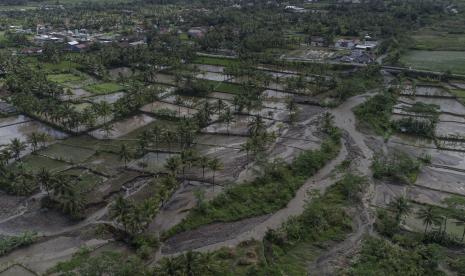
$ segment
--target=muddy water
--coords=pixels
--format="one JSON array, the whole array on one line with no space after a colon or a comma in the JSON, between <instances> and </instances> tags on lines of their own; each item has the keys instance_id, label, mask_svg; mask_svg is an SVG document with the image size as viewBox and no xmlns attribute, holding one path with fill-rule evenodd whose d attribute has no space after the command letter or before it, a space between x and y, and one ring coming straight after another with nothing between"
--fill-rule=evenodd
<instances>
[{"instance_id":1,"label":"muddy water","mask_svg":"<svg viewBox=\"0 0 465 276\"><path fill-rule=\"evenodd\" d=\"M18 116L14 116L5 118L0 118L0 128L11 125L16 124L32 121L32 119L26 116L22 115L16 115Z\"/></svg>"},{"instance_id":2,"label":"muddy water","mask_svg":"<svg viewBox=\"0 0 465 276\"><path fill-rule=\"evenodd\" d=\"M220 82L228 80L228 77L225 75L221 73L207 72L203 72L196 75L196 78L201 79L209 80L214 81L218 81Z\"/></svg>"},{"instance_id":3,"label":"muddy water","mask_svg":"<svg viewBox=\"0 0 465 276\"><path fill-rule=\"evenodd\" d=\"M106 103L112 104L114 103L125 95L125 93L123 92L117 92L117 93L102 95L89 98L87 99L95 103L108 102Z\"/></svg>"},{"instance_id":4,"label":"muddy water","mask_svg":"<svg viewBox=\"0 0 465 276\"><path fill-rule=\"evenodd\" d=\"M154 121L155 119L147 115L143 114L141 115L137 115L121 121L117 122L113 124L113 130L107 135L103 129L98 129L89 133L92 136L98 139L108 139L106 138L113 139L118 138L127 134Z\"/></svg>"},{"instance_id":5,"label":"muddy water","mask_svg":"<svg viewBox=\"0 0 465 276\"><path fill-rule=\"evenodd\" d=\"M46 133L51 137L55 139L62 139L67 137L67 134L54 129L38 121L31 120L27 117L20 115L17 117L13 117L2 120L1 123L4 125L0 129L0 145L4 145L10 143L11 139L17 138L24 142L27 141L29 135L35 132L38 133Z\"/></svg>"}]
</instances>

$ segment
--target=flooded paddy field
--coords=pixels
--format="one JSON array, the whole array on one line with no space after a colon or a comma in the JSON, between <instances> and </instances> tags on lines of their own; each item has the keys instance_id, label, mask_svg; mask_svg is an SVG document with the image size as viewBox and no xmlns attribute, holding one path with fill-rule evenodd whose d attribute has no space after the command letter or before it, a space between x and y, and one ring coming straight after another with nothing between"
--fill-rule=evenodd
<instances>
[{"instance_id":1,"label":"flooded paddy field","mask_svg":"<svg viewBox=\"0 0 465 276\"><path fill-rule=\"evenodd\" d=\"M166 172L165 166L166 162L169 158L177 155L178 154L165 153L153 152L149 152L142 157L131 162L128 166L130 168L148 172L153 173L161 173Z\"/></svg>"},{"instance_id":2,"label":"flooded paddy field","mask_svg":"<svg viewBox=\"0 0 465 276\"><path fill-rule=\"evenodd\" d=\"M33 133L45 133L54 139L65 139L68 135L49 126L41 122L34 120L22 115L12 116L14 117L2 118L0 120L0 145L4 145L9 144L11 140L16 138L23 142L27 141L28 137Z\"/></svg>"},{"instance_id":3,"label":"flooded paddy field","mask_svg":"<svg viewBox=\"0 0 465 276\"><path fill-rule=\"evenodd\" d=\"M95 96L85 99L94 103L98 103L107 102L107 103L112 104L119 100L121 98L125 96L127 94L124 92L117 92L117 93L101 95L99 96Z\"/></svg>"}]
</instances>

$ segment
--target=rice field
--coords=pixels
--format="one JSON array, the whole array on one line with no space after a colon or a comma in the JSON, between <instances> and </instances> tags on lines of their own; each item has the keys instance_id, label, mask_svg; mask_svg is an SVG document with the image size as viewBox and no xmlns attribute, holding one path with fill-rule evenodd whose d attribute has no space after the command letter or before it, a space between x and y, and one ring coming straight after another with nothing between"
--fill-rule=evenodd
<instances>
[{"instance_id":1,"label":"rice field","mask_svg":"<svg viewBox=\"0 0 465 276\"><path fill-rule=\"evenodd\" d=\"M465 75L465 51L433 51L413 50L409 51L401 57L401 63L408 67L411 67L415 69L436 71L441 72L451 71L452 73Z\"/></svg>"}]
</instances>

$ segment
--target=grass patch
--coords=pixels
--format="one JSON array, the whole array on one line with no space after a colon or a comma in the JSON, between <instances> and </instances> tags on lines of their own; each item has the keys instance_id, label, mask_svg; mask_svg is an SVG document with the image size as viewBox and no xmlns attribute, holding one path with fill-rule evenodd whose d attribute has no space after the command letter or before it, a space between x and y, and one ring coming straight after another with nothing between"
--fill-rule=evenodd
<instances>
[{"instance_id":1,"label":"grass patch","mask_svg":"<svg viewBox=\"0 0 465 276\"><path fill-rule=\"evenodd\" d=\"M108 82L104 83L92 84L85 87L85 91L86 90L94 94L109 94L113 93L118 92L124 89L124 87L116 83L112 82Z\"/></svg>"},{"instance_id":2,"label":"grass patch","mask_svg":"<svg viewBox=\"0 0 465 276\"><path fill-rule=\"evenodd\" d=\"M37 235L33 233L27 232L18 236L4 237L0 237L0 256L3 256L9 253L18 248L26 246L33 244L36 240L37 239Z\"/></svg>"},{"instance_id":3,"label":"grass patch","mask_svg":"<svg viewBox=\"0 0 465 276\"><path fill-rule=\"evenodd\" d=\"M77 63L70 61L62 61L58 63L36 63L36 65L48 72L52 73L56 72L59 73L64 72L68 72L73 69L77 69L81 67L81 65Z\"/></svg>"},{"instance_id":4,"label":"grass patch","mask_svg":"<svg viewBox=\"0 0 465 276\"><path fill-rule=\"evenodd\" d=\"M382 136L387 137L391 134L392 130L390 119L391 115L391 111L393 107L396 103L396 96L391 92L387 91L385 92L374 96L365 102L361 104L354 109L354 113L358 119L358 123L373 130L377 134Z\"/></svg>"},{"instance_id":5,"label":"grass patch","mask_svg":"<svg viewBox=\"0 0 465 276\"><path fill-rule=\"evenodd\" d=\"M372 166L373 174L374 178L379 179L388 179L397 182L408 184L414 183L421 168L422 162L419 160L413 159L405 153L401 152L396 152L387 156L381 155L375 156ZM428 162L426 156L424 162Z\"/></svg>"},{"instance_id":6,"label":"grass patch","mask_svg":"<svg viewBox=\"0 0 465 276\"><path fill-rule=\"evenodd\" d=\"M427 245L421 244L417 244L413 241L406 245L405 247L380 238L369 237L364 243L358 257L355 262L348 271L342 275L433 275L444 275L438 269L438 265L441 255L440 247L434 244Z\"/></svg>"},{"instance_id":7,"label":"grass patch","mask_svg":"<svg viewBox=\"0 0 465 276\"><path fill-rule=\"evenodd\" d=\"M314 174L330 160L334 158L338 153L340 148L340 134L338 129L333 128L329 136L319 150L311 150L303 152L293 161L291 165L281 162L270 164L265 168L264 175L250 182L246 182L235 186L229 189L208 203L203 203L198 207L192 210L186 218L180 223L167 232L165 236L170 236L176 233L196 228L203 225L215 222L227 222L272 213L286 206L290 199L294 197L296 192L308 178Z\"/></svg>"},{"instance_id":8,"label":"grass patch","mask_svg":"<svg viewBox=\"0 0 465 276\"><path fill-rule=\"evenodd\" d=\"M84 161L93 155L95 151L87 149L81 147L65 145L66 144L54 144L47 148L43 150L39 151L39 154L50 157L54 159L61 160L74 163L80 163Z\"/></svg>"},{"instance_id":9,"label":"grass patch","mask_svg":"<svg viewBox=\"0 0 465 276\"><path fill-rule=\"evenodd\" d=\"M64 172L64 174L73 176L77 178L77 184L79 188L80 191L84 193L88 193L87 195L88 197L92 197L93 195L89 193L94 190L99 184L103 182L103 178L87 170L81 169L71 169L69 170Z\"/></svg>"},{"instance_id":10,"label":"grass patch","mask_svg":"<svg viewBox=\"0 0 465 276\"><path fill-rule=\"evenodd\" d=\"M38 155L28 155L21 160L21 163L26 170L26 171L30 171L34 173L37 173L44 169L54 172L60 171L64 169L69 166L69 165L63 162L46 157Z\"/></svg>"},{"instance_id":11,"label":"grass patch","mask_svg":"<svg viewBox=\"0 0 465 276\"><path fill-rule=\"evenodd\" d=\"M81 81L85 79L84 77L72 74L68 74L64 73L65 74L52 74L47 76L47 79L50 81L61 84L72 82L76 82Z\"/></svg>"},{"instance_id":12,"label":"grass patch","mask_svg":"<svg viewBox=\"0 0 465 276\"><path fill-rule=\"evenodd\" d=\"M209 86L213 88L213 91L218 92L220 92L232 94L237 94L242 93L243 89L241 85L232 83L215 81L209 80L198 80L199 82L204 83Z\"/></svg>"},{"instance_id":13,"label":"grass patch","mask_svg":"<svg viewBox=\"0 0 465 276\"><path fill-rule=\"evenodd\" d=\"M431 51L413 50L411 51L407 51L400 59L401 63L413 68L423 70L427 70L440 72L444 72L449 71L453 73L460 74L465 74L465 51Z\"/></svg>"}]
</instances>

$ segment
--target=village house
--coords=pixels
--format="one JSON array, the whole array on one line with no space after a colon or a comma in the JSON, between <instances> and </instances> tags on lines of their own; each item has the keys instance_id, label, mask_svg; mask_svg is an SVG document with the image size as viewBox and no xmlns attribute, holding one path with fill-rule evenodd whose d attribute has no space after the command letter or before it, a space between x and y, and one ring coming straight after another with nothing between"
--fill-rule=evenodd
<instances>
[{"instance_id":1,"label":"village house","mask_svg":"<svg viewBox=\"0 0 465 276\"><path fill-rule=\"evenodd\" d=\"M342 62L350 63L367 64L373 63L375 59L374 58L371 54L365 51L361 50L353 50L350 55L343 56L340 60Z\"/></svg>"},{"instance_id":2,"label":"village house","mask_svg":"<svg viewBox=\"0 0 465 276\"><path fill-rule=\"evenodd\" d=\"M206 34L207 31L206 28L202 27L193 27L189 29L187 33L190 38L203 38Z\"/></svg>"},{"instance_id":3,"label":"village house","mask_svg":"<svg viewBox=\"0 0 465 276\"><path fill-rule=\"evenodd\" d=\"M301 13L306 11L305 8L303 8L291 5L289 5L285 7L285 11L293 12L297 13Z\"/></svg>"},{"instance_id":4,"label":"village house","mask_svg":"<svg viewBox=\"0 0 465 276\"><path fill-rule=\"evenodd\" d=\"M336 49L354 49L355 47L359 42L358 40L354 39L338 39L334 45Z\"/></svg>"},{"instance_id":5,"label":"village house","mask_svg":"<svg viewBox=\"0 0 465 276\"><path fill-rule=\"evenodd\" d=\"M324 37L318 36L311 36L310 39L310 45L314 47L327 47L328 45L327 41Z\"/></svg>"}]
</instances>

